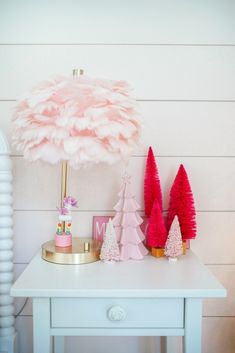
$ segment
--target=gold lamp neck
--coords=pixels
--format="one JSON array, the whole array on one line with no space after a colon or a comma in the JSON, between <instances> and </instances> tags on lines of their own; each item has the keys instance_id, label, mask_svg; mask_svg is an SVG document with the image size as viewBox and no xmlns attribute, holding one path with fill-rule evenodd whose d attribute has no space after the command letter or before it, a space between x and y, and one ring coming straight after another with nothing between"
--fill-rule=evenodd
<instances>
[{"instance_id":1,"label":"gold lamp neck","mask_svg":"<svg viewBox=\"0 0 235 353\"><path fill-rule=\"evenodd\" d=\"M68 172L68 168L67 161L63 161L62 164L61 186L61 207L63 207L63 201L64 199L67 195L67 186Z\"/></svg>"}]
</instances>

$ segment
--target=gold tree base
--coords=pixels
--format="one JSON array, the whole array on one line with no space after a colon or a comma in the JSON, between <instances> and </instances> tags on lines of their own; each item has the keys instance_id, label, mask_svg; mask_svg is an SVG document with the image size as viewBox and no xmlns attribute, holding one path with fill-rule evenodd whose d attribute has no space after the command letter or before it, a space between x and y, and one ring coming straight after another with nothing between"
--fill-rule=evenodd
<instances>
[{"instance_id":1,"label":"gold tree base","mask_svg":"<svg viewBox=\"0 0 235 353\"><path fill-rule=\"evenodd\" d=\"M152 248L151 251L151 255L157 258L159 258L165 256L164 253L164 248Z\"/></svg>"},{"instance_id":2,"label":"gold tree base","mask_svg":"<svg viewBox=\"0 0 235 353\"><path fill-rule=\"evenodd\" d=\"M74 237L72 241L72 246L66 247L56 247L54 240L46 242L42 246L42 258L47 261L58 264L71 264L69 265L91 263L99 260L101 245L103 244L99 241L88 238L79 238Z\"/></svg>"},{"instance_id":3,"label":"gold tree base","mask_svg":"<svg viewBox=\"0 0 235 353\"><path fill-rule=\"evenodd\" d=\"M165 256L164 253L164 248L152 248L151 251L151 255L157 258L160 258ZM186 243L184 240L182 244L183 250L183 255L187 254L186 253Z\"/></svg>"}]
</instances>

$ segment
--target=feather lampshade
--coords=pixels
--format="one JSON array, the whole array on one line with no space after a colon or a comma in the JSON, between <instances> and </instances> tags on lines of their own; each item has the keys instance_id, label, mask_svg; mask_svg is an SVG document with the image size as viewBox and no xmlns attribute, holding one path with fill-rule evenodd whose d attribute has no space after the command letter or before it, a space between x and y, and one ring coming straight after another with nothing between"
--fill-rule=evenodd
<instances>
[{"instance_id":1,"label":"feather lampshade","mask_svg":"<svg viewBox=\"0 0 235 353\"><path fill-rule=\"evenodd\" d=\"M68 166L77 169L100 163L113 164L121 159L127 158L132 152L140 136L141 129L136 108L136 101L131 95L131 89L125 81L120 81L101 79L96 79L83 75L76 75L76 69L73 76L58 76L42 82L36 86L17 103L13 120L13 142L17 149L23 153L25 158L30 161L40 160L52 164L62 163L61 198L61 207L67 192L67 174Z\"/></svg>"},{"instance_id":2,"label":"feather lampshade","mask_svg":"<svg viewBox=\"0 0 235 353\"><path fill-rule=\"evenodd\" d=\"M140 135L140 125L137 119L136 103L130 94L130 89L127 83L123 81L115 81L100 79L93 79L83 75L71 77L58 77L42 82L31 90L22 100L18 102L13 120L14 125L13 140L18 150L23 152L26 159L33 161L40 160L54 164L66 160L71 167L76 168L102 162L112 164L124 157L130 155Z\"/></svg>"}]
</instances>

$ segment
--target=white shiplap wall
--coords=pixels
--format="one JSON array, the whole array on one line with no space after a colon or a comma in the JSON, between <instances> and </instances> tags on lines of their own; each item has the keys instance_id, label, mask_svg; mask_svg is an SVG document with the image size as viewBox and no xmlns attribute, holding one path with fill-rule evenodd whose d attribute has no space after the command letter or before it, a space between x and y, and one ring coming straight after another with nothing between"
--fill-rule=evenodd
<instances>
[{"instance_id":1,"label":"white shiplap wall","mask_svg":"<svg viewBox=\"0 0 235 353\"><path fill-rule=\"evenodd\" d=\"M74 67L83 67L89 76L128 80L134 87L145 127L142 144L135 152L129 164L129 169L135 177L137 197L143 208L142 187L145 158L148 146L152 145L156 153L164 194L164 208L167 209L169 189L180 163L184 163L189 175L194 193L198 214L198 237L192 244L193 249L228 289L228 298L224 300L206 300L204 307L203 332L203 353L232 353L235 349L235 286L233 281L235 274L235 190L234 186L235 164L235 4L234 0L162 1L98 1L64 0L52 1L0 0L0 126L10 138L11 132L10 120L16 99L38 81L56 73L70 74ZM15 274L19 275L44 241L51 237L54 231L59 193L59 168L36 163L29 164L13 150L15 211ZM119 188L123 167L121 163L114 167L98 167L90 171L70 172L70 192L79 198L80 207L74 218L74 227L77 234L90 235L92 215L110 214ZM90 353L110 353L110 346L114 353L146 353L159 352L160 342L149 338L104 338L82 339L72 338L67 340L67 353L83 352ZM32 353L32 331L31 302L16 321L19 334L20 353ZM99 188L104 178L107 182L105 188ZM23 303L20 299L16 304L18 310Z\"/></svg>"}]
</instances>

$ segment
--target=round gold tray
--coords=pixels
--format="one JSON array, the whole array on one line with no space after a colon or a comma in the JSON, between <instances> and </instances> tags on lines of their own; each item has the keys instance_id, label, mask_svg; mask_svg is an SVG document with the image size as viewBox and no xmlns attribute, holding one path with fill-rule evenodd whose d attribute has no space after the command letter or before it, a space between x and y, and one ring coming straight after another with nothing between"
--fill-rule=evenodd
<instances>
[{"instance_id":1,"label":"round gold tray","mask_svg":"<svg viewBox=\"0 0 235 353\"><path fill-rule=\"evenodd\" d=\"M54 240L46 242L42 246L42 258L49 262L60 264L84 264L94 262L99 260L100 251L101 245L102 245L100 241L94 240L90 238L79 238L74 237L72 240L72 246L66 247L59 247L55 246ZM85 244L90 243L88 251L84 251Z\"/></svg>"}]
</instances>

